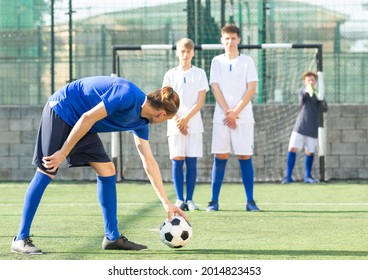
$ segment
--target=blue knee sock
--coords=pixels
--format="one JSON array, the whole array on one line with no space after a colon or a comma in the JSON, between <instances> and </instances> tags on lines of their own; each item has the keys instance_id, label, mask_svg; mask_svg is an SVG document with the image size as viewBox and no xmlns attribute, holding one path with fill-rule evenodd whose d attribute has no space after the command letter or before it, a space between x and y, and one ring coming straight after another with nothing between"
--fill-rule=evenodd
<instances>
[{"instance_id":1,"label":"blue knee sock","mask_svg":"<svg viewBox=\"0 0 368 280\"><path fill-rule=\"evenodd\" d=\"M239 160L241 172L242 180L245 190L248 202L254 201L253 195L254 185L254 174L252 162L252 158L251 158L247 160Z\"/></svg>"},{"instance_id":2,"label":"blue knee sock","mask_svg":"<svg viewBox=\"0 0 368 280\"><path fill-rule=\"evenodd\" d=\"M293 169L295 165L296 157L296 153L294 152L288 152L287 159L287 168L286 175L288 178L292 178Z\"/></svg>"},{"instance_id":3,"label":"blue knee sock","mask_svg":"<svg viewBox=\"0 0 368 280\"><path fill-rule=\"evenodd\" d=\"M116 181L116 175L105 177L97 176L97 196L101 206L104 224L105 236L110 240L116 240L120 236L118 228L117 213L117 204Z\"/></svg>"},{"instance_id":4,"label":"blue knee sock","mask_svg":"<svg viewBox=\"0 0 368 280\"><path fill-rule=\"evenodd\" d=\"M311 175L312 167L314 159L314 155L313 154L311 155L306 155L305 158L305 176L308 177L312 177Z\"/></svg>"},{"instance_id":5,"label":"blue knee sock","mask_svg":"<svg viewBox=\"0 0 368 280\"><path fill-rule=\"evenodd\" d=\"M187 195L186 200L192 200L193 198L194 191L197 177L197 158L195 157L186 157L186 161L185 159L186 165L186 169L187 167L186 174L186 179Z\"/></svg>"},{"instance_id":6,"label":"blue knee sock","mask_svg":"<svg viewBox=\"0 0 368 280\"><path fill-rule=\"evenodd\" d=\"M214 161L212 171L212 197L211 201L218 201L220 191L224 177L227 160L228 159L219 159L215 157L214 156Z\"/></svg>"},{"instance_id":7,"label":"blue knee sock","mask_svg":"<svg viewBox=\"0 0 368 280\"><path fill-rule=\"evenodd\" d=\"M30 236L30 230L32 222L37 210L43 194L46 188L51 181L51 178L42 172L36 171L33 178L28 187L25 195L23 211L22 217L18 234L16 240L22 240Z\"/></svg>"},{"instance_id":8,"label":"blue knee sock","mask_svg":"<svg viewBox=\"0 0 368 280\"><path fill-rule=\"evenodd\" d=\"M183 188L184 182L184 177L183 170L184 160L172 160L172 174L174 187L176 194L178 200L180 200L184 201L184 197L183 192L184 192Z\"/></svg>"}]
</instances>

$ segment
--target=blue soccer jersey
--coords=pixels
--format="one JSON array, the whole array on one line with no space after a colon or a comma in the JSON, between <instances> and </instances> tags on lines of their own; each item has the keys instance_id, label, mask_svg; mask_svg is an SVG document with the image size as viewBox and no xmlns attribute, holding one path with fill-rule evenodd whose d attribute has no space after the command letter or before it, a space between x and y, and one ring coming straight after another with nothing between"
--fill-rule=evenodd
<instances>
[{"instance_id":1,"label":"blue soccer jersey","mask_svg":"<svg viewBox=\"0 0 368 280\"><path fill-rule=\"evenodd\" d=\"M146 94L130 81L118 77L101 76L82 78L67 85L49 97L49 101L53 109L68 125L73 127L82 115L103 101L107 112L107 117L95 123L90 131L97 132L132 131L134 134L143 139L148 140L149 131L148 120L140 116L143 104L146 100Z\"/></svg>"}]
</instances>

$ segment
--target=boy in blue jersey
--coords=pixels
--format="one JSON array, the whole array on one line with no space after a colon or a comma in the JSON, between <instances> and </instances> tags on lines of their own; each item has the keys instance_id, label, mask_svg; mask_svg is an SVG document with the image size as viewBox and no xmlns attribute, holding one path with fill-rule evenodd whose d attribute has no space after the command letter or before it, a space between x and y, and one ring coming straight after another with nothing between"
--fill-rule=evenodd
<instances>
[{"instance_id":1,"label":"boy in blue jersey","mask_svg":"<svg viewBox=\"0 0 368 280\"><path fill-rule=\"evenodd\" d=\"M170 203L165 192L159 167L152 154L148 140L150 123L161 123L173 117L176 113L180 104L179 96L171 87L165 87L147 95L131 82L121 78L105 76L97 76L85 78L72 82L52 95L45 106L42 115L33 159L33 163L37 168L34 177L28 187L25 197L22 217L18 234L13 240L11 247L12 252L27 254L42 254L41 250L35 246L30 238L30 228L45 189L54 178L62 162L66 160L69 167L84 166L90 166L97 172L97 192L103 216L105 235L101 247L106 250L144 250L148 247L130 241L119 233L117 219L116 168L109 158L97 133L119 131L129 131L133 133L136 146L146 172L153 187L170 218L176 213L188 219L181 209Z\"/></svg>"}]
</instances>

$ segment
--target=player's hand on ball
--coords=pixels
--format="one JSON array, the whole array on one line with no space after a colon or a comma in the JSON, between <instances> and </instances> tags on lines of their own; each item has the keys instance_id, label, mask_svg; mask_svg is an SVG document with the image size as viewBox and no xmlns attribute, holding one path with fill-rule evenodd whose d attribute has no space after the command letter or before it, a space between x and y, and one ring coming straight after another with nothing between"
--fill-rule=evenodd
<instances>
[{"instance_id":1,"label":"player's hand on ball","mask_svg":"<svg viewBox=\"0 0 368 280\"><path fill-rule=\"evenodd\" d=\"M171 221L173 217L177 215L181 216L187 221L189 220L186 214L178 207L173 204L170 203L168 206L167 213L168 211L168 219Z\"/></svg>"}]
</instances>

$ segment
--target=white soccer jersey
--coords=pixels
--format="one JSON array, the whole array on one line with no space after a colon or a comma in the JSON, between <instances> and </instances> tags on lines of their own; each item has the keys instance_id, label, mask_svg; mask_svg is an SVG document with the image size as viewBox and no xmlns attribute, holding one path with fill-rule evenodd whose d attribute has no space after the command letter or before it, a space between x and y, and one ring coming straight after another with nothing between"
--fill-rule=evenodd
<instances>
[{"instance_id":1,"label":"white soccer jersey","mask_svg":"<svg viewBox=\"0 0 368 280\"><path fill-rule=\"evenodd\" d=\"M234 108L243 97L244 94L247 89L247 83L249 82L258 81L258 76L253 59L249 56L242 54L235 58L236 59L229 60L225 57L225 53L214 57L211 64L210 79L210 84L214 83L218 83L225 99L230 108ZM239 116L238 123L254 123L253 111L251 102L249 102L245 108L240 112ZM215 111L214 113L213 122L222 124L225 117L225 113L222 109L219 104L216 103Z\"/></svg>"},{"instance_id":2,"label":"white soccer jersey","mask_svg":"<svg viewBox=\"0 0 368 280\"><path fill-rule=\"evenodd\" d=\"M173 88L178 94L180 98L180 106L177 115L182 118L193 106L198 100L198 92L204 90L208 91L209 89L208 79L204 70L193 65L189 70L185 71L178 70L176 67L171 69L166 72L163 81L163 86L169 86ZM204 131L202 119L200 111L199 111L189 120L188 125L189 128L188 131L189 134L200 133ZM167 136L172 135L179 134L180 130L176 126L176 121L172 120L167 120Z\"/></svg>"}]
</instances>

